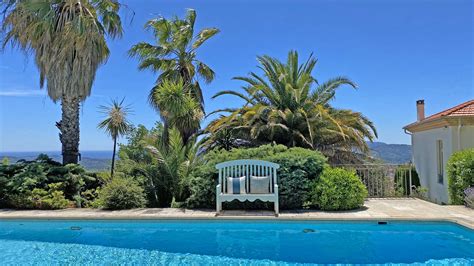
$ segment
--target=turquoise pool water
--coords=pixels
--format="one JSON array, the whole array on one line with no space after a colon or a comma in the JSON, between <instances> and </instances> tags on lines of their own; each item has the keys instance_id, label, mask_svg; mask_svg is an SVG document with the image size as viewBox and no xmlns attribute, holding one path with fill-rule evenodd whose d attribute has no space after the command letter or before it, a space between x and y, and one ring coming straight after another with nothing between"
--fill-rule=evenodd
<instances>
[{"instance_id":1,"label":"turquoise pool water","mask_svg":"<svg viewBox=\"0 0 474 266\"><path fill-rule=\"evenodd\" d=\"M340 263L401 264L405 263L474 265L474 231L452 223L439 223L389 222L385 225L380 225L376 222L338 222L236 221L178 221L172 220L146 221L55 221L5 220L0 222L0 264L98 264L155 264L178 265L186 264L203 265L253 265L313 263Z\"/></svg>"}]
</instances>

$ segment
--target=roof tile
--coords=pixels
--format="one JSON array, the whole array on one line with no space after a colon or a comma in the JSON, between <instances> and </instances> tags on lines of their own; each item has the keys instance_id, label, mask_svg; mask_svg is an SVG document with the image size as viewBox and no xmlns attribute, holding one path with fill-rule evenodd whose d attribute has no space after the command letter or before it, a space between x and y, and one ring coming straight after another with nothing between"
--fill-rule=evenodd
<instances>
[{"instance_id":1,"label":"roof tile","mask_svg":"<svg viewBox=\"0 0 474 266\"><path fill-rule=\"evenodd\" d=\"M448 109L430 116L424 119L423 122L429 120L438 118L446 116L469 116L474 115L474 99L469 101L468 101Z\"/></svg>"}]
</instances>

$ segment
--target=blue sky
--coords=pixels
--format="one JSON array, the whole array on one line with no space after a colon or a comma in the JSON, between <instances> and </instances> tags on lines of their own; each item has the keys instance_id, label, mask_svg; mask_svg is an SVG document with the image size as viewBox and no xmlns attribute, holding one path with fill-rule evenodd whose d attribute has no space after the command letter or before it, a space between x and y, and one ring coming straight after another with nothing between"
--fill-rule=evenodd
<instances>
[{"instance_id":1,"label":"blue sky","mask_svg":"<svg viewBox=\"0 0 474 266\"><path fill-rule=\"evenodd\" d=\"M242 84L230 78L256 71L256 56L266 54L285 60L288 50L297 50L305 59L312 51L319 61L314 74L319 81L341 75L349 77L359 85L359 90L342 88L333 104L338 107L360 111L374 121L379 133L379 141L390 143L409 143L410 139L401 128L416 119L415 104L416 99L425 99L427 115L474 98L473 47L473 4L470 0L438 1L246 1L177 1L136 0L123 2L128 6L124 20L125 33L122 39L109 41L111 56L106 65L100 68L90 96L84 103L81 112L81 150L111 150L112 143L107 136L96 128L103 115L98 112L98 106L110 102L111 98L123 99L132 106L134 113L129 119L135 124L143 124L150 128L159 117L147 102L147 95L156 77L152 72L138 72L136 60L128 58L126 51L138 41L152 41L151 34L143 29L144 22L160 15L167 17L174 15L184 16L186 7L197 9L197 29L204 27L218 27L222 32L202 46L197 56L216 71L216 81L204 87L207 112L223 107L238 106L242 103L231 97L222 97L215 100L209 99L214 93L226 89L239 89ZM52 102L39 87L39 77L33 59L16 50L8 48L0 56L0 151L45 151L60 150L58 131L53 124L60 119L60 105ZM135 13L132 21L130 9Z\"/></svg>"}]
</instances>

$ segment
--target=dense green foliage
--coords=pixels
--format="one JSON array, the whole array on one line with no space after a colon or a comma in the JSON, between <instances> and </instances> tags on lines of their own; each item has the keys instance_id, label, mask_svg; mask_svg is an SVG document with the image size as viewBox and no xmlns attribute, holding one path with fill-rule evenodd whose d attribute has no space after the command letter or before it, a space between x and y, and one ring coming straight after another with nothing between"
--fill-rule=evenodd
<instances>
[{"instance_id":1,"label":"dense green foliage","mask_svg":"<svg viewBox=\"0 0 474 266\"><path fill-rule=\"evenodd\" d=\"M452 154L448 161L447 167L448 183L449 198L451 204L464 204L464 190L470 187L474 187L474 149L469 149L461 151Z\"/></svg>"},{"instance_id":2,"label":"dense green foliage","mask_svg":"<svg viewBox=\"0 0 474 266\"><path fill-rule=\"evenodd\" d=\"M45 155L41 155L34 161L20 161L14 164L4 164L0 165L0 207L29 208L61 208L70 205L69 200L80 206L85 202L82 193L88 191L92 191L103 184L102 180L95 174L87 173L81 166L72 164L63 166L59 163L52 160ZM67 204L64 200L68 200Z\"/></svg>"},{"instance_id":3,"label":"dense green foliage","mask_svg":"<svg viewBox=\"0 0 474 266\"><path fill-rule=\"evenodd\" d=\"M281 209L290 209L301 208L308 199L308 194L312 180L317 179L324 167L326 160L319 152L301 148L288 148L282 145L263 145L259 147L244 149L243 148L233 149L229 151L223 150L213 150L206 154L203 159L203 163L196 167L191 174L190 183L190 196L186 201L187 207L202 207L211 208L215 207L215 188L217 184L217 172L215 165L221 162L240 159L260 159L280 164L280 168L278 171L279 199ZM247 205L244 203L231 203L238 208Z\"/></svg>"},{"instance_id":4,"label":"dense green foliage","mask_svg":"<svg viewBox=\"0 0 474 266\"><path fill-rule=\"evenodd\" d=\"M114 210L123 209L140 208L145 207L146 201L144 192L143 188L139 186L137 182L129 178L115 177L109 182L99 191L96 206Z\"/></svg>"},{"instance_id":5,"label":"dense green foliage","mask_svg":"<svg viewBox=\"0 0 474 266\"><path fill-rule=\"evenodd\" d=\"M162 124L158 124L155 128L148 130L144 126L139 126L133 130L128 137L128 145L121 145L119 153L120 160L117 166L117 170L127 176L136 180L144 187L147 197L149 207L170 207L172 201L183 202L189 195L189 175L194 168L198 164L199 158L197 155L198 147L195 142L195 138L191 138L188 143L184 144L179 131L173 128L169 132L168 142L165 142L163 137L164 129Z\"/></svg>"},{"instance_id":6,"label":"dense green foliage","mask_svg":"<svg viewBox=\"0 0 474 266\"><path fill-rule=\"evenodd\" d=\"M314 182L311 193L312 199L312 204L323 210L346 210L355 209L363 206L364 201L368 194L366 187L364 185L358 176L353 172L340 168L331 168L327 167L324 170L319 179Z\"/></svg>"},{"instance_id":7,"label":"dense green foliage","mask_svg":"<svg viewBox=\"0 0 474 266\"><path fill-rule=\"evenodd\" d=\"M55 183L49 184L47 190L39 188L35 188L32 192L30 197L31 203L32 201L34 207L40 209L60 209L68 207L72 203L64 197L64 192L62 191L62 187L63 183L59 182L60 183Z\"/></svg>"},{"instance_id":8,"label":"dense green foliage","mask_svg":"<svg viewBox=\"0 0 474 266\"><path fill-rule=\"evenodd\" d=\"M227 95L237 96L245 102L241 108L224 109L215 111L229 113L219 117L210 123L206 130L209 134L207 138L206 145L213 147L222 142L222 135L218 132L228 132L256 146L262 143L273 143L282 144L289 147L302 147L321 151L333 163L343 163L358 162L370 153L365 139L372 141L376 136L376 131L372 122L361 113L343 109L334 108L330 103L335 97L337 89L344 85L356 88L355 82L343 77L337 77L319 85L312 73L317 61L314 57L310 56L306 62L301 63L297 52L290 51L286 62L282 62L275 58L266 55L258 57L263 76L252 72L246 77L236 77L235 79L243 81L247 84L243 88L244 94L237 91L222 91L214 96Z\"/></svg>"}]
</instances>

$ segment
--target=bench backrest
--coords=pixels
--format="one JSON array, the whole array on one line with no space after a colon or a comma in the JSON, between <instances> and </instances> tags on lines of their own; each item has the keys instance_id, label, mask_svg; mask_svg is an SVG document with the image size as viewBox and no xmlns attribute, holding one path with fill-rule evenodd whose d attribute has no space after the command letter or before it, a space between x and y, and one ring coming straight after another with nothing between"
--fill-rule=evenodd
<instances>
[{"instance_id":1,"label":"bench backrest","mask_svg":"<svg viewBox=\"0 0 474 266\"><path fill-rule=\"evenodd\" d=\"M266 161L246 159L247 160L236 160L223 162L216 165L216 167L219 171L218 181L221 186L223 194L225 191L226 177L237 177L246 176L246 191L249 191L249 182L250 176L270 176L271 184L271 192L274 193L274 184L277 184L277 170L280 166L278 164Z\"/></svg>"}]
</instances>

